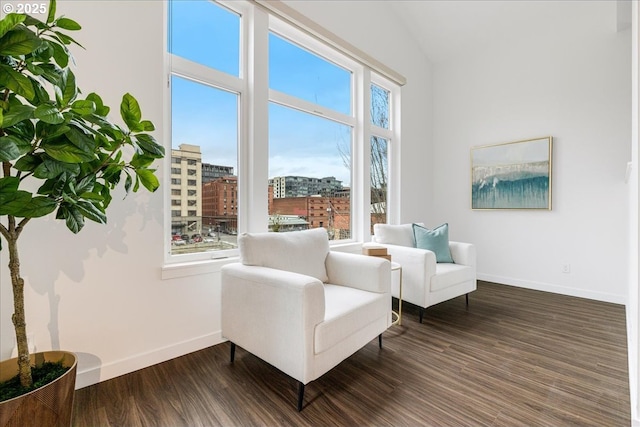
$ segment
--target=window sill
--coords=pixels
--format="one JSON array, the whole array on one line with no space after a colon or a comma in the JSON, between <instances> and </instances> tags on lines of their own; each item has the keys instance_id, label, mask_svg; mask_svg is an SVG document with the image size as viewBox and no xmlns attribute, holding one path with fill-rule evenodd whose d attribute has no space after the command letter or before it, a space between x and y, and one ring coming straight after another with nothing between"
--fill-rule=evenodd
<instances>
[{"instance_id":1,"label":"window sill","mask_svg":"<svg viewBox=\"0 0 640 427\"><path fill-rule=\"evenodd\" d=\"M218 273L224 265L235 262L239 262L239 256L232 256L223 258L198 261L191 261L168 264L161 268L161 279L166 280L206 274ZM362 246L362 242L346 242L329 246L331 250L343 252L360 253Z\"/></svg>"},{"instance_id":2,"label":"window sill","mask_svg":"<svg viewBox=\"0 0 640 427\"><path fill-rule=\"evenodd\" d=\"M236 256L224 258L208 260L177 263L164 265L161 270L161 279L166 280L197 275L210 274L219 272L222 266L234 262L238 262L239 258Z\"/></svg>"}]
</instances>

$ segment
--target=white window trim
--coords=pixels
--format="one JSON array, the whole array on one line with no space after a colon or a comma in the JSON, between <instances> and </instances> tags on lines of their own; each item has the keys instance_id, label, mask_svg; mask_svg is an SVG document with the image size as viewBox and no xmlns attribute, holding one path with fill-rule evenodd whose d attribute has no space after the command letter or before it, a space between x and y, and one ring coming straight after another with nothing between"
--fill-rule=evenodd
<instances>
[{"instance_id":1,"label":"white window trim","mask_svg":"<svg viewBox=\"0 0 640 427\"><path fill-rule=\"evenodd\" d=\"M165 106L164 132L171 140L171 99L170 80L172 74L239 95L238 109L238 231L268 231L268 111L270 102L293 108L352 127L351 210L351 239L331 241L331 246L335 248L370 240L370 141L372 134L389 140L388 155L389 187L387 197L387 222L394 223L400 219L400 85L404 84L404 77L383 66L384 76L379 75L381 67L372 67L370 62L361 60L362 52L356 49L356 55L345 55L345 49L354 48L345 42L341 48L336 47L337 36L329 43L325 36L318 37L317 30L309 31L306 26L293 24L289 15L285 21L282 14L275 14L262 7L256 7L256 1L219 1L221 5L241 15L240 58L239 78L172 55L167 50L167 33L168 7L164 7L164 46L167 83L164 96ZM352 72L352 116L270 89L268 83L268 56L269 30L341 67ZM164 185L165 265L162 278L179 277L183 268L186 274L199 274L209 269L200 266L208 261L220 266L237 256L237 250L233 250L177 255L171 255L170 233L171 227L171 185ZM390 129L384 129L370 124L370 86L372 82L390 91ZM164 158L164 170L171 171L171 155Z\"/></svg>"}]
</instances>

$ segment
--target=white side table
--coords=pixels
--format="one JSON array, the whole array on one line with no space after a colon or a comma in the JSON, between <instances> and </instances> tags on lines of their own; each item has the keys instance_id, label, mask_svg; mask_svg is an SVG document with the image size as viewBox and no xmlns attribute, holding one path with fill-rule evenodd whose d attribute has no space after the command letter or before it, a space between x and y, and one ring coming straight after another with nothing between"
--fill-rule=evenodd
<instances>
[{"instance_id":1,"label":"white side table","mask_svg":"<svg viewBox=\"0 0 640 427\"><path fill-rule=\"evenodd\" d=\"M399 263L395 262L391 262L391 271L399 271L399 303L398 312L392 311L392 314L396 316L396 320L392 321L392 325L396 325L402 326L401 320L402 312L402 267Z\"/></svg>"}]
</instances>

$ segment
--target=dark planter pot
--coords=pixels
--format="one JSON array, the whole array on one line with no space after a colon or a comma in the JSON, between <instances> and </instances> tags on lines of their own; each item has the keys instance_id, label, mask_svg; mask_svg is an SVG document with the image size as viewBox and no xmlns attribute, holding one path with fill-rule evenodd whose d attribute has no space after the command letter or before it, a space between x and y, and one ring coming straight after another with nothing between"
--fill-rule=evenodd
<instances>
[{"instance_id":1,"label":"dark planter pot","mask_svg":"<svg viewBox=\"0 0 640 427\"><path fill-rule=\"evenodd\" d=\"M63 366L71 368L61 376L52 382L28 393L6 401L0 402L0 427L24 427L28 426L49 427L69 427L72 421L73 403L76 377L77 359L73 353L61 351L50 351L31 354L32 365L41 364L45 362L62 362ZM8 380L18 374L17 358L0 362L0 382Z\"/></svg>"}]
</instances>

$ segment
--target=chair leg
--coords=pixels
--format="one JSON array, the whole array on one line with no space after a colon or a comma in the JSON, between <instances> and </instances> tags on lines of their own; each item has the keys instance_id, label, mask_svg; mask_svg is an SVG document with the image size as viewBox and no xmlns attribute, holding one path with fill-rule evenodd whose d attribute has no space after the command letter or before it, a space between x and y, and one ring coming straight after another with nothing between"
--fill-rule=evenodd
<instances>
[{"instance_id":1,"label":"chair leg","mask_svg":"<svg viewBox=\"0 0 640 427\"><path fill-rule=\"evenodd\" d=\"M231 342L230 351L230 363L234 363L234 360L236 347L235 343Z\"/></svg>"},{"instance_id":2,"label":"chair leg","mask_svg":"<svg viewBox=\"0 0 640 427\"><path fill-rule=\"evenodd\" d=\"M465 294L466 300L466 305L468 308L469 304L469 294L467 294L469 293Z\"/></svg>"},{"instance_id":3,"label":"chair leg","mask_svg":"<svg viewBox=\"0 0 640 427\"><path fill-rule=\"evenodd\" d=\"M378 337L379 344L379 348L382 349L382 335L381 333Z\"/></svg>"},{"instance_id":4,"label":"chair leg","mask_svg":"<svg viewBox=\"0 0 640 427\"><path fill-rule=\"evenodd\" d=\"M419 311L419 323L422 323L424 313L425 309L421 307Z\"/></svg>"},{"instance_id":5,"label":"chair leg","mask_svg":"<svg viewBox=\"0 0 640 427\"><path fill-rule=\"evenodd\" d=\"M299 413L302 410L303 406L304 392L305 386L302 382L298 382L298 396L297 409Z\"/></svg>"}]
</instances>

